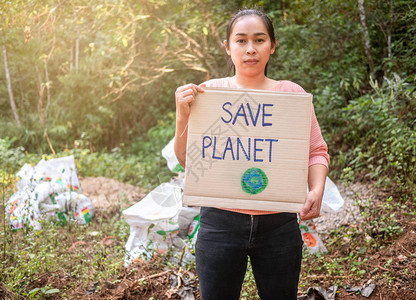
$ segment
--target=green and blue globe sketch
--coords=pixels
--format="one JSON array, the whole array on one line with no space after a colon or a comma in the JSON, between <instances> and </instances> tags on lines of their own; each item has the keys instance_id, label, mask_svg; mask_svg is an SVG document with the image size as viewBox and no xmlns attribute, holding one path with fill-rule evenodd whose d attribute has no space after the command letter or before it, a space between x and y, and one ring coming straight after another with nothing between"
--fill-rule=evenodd
<instances>
[{"instance_id":1,"label":"green and blue globe sketch","mask_svg":"<svg viewBox=\"0 0 416 300\"><path fill-rule=\"evenodd\" d=\"M268 179L264 171L258 168L251 168L246 170L242 176L241 180L241 184L243 191L249 194L257 194L261 192L267 187L268 183Z\"/></svg>"}]
</instances>

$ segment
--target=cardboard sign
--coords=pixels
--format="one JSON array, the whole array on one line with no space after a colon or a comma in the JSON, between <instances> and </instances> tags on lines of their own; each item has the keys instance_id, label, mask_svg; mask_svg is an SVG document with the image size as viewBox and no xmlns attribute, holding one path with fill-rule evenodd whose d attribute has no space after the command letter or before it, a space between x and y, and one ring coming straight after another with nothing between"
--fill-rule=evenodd
<instances>
[{"instance_id":1,"label":"cardboard sign","mask_svg":"<svg viewBox=\"0 0 416 300\"><path fill-rule=\"evenodd\" d=\"M224 208L262 210L285 212L300 212L306 198L311 122L312 95L305 93L291 93L251 90L216 88L204 88L205 93L199 93L192 107L188 127L188 136L185 173L184 204L192 206L204 206Z\"/></svg>"}]
</instances>

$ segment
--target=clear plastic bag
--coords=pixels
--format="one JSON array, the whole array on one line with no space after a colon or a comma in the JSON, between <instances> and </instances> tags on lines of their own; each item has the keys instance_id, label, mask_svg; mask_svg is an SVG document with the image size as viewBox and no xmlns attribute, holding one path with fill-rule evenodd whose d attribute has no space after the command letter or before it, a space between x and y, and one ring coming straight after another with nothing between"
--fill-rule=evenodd
<instances>
[{"instance_id":1,"label":"clear plastic bag","mask_svg":"<svg viewBox=\"0 0 416 300\"><path fill-rule=\"evenodd\" d=\"M321 213L336 213L342 211L344 205L344 201L337 187L333 181L328 177L326 177L326 180L324 193L322 201L321 209Z\"/></svg>"}]
</instances>

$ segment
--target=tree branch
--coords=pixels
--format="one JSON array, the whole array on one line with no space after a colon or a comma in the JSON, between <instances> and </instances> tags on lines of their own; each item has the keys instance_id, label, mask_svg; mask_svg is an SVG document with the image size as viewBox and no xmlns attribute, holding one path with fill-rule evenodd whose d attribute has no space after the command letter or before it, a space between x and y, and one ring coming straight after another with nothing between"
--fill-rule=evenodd
<instances>
[{"instance_id":1,"label":"tree branch","mask_svg":"<svg viewBox=\"0 0 416 300\"><path fill-rule=\"evenodd\" d=\"M374 71L374 65L373 58L371 52L370 39L366 23L366 18L364 4L364 0L358 0L358 5L360 17L360 21L363 29L363 39L364 43L365 51L368 61L370 69L370 72L373 73Z\"/></svg>"},{"instance_id":2,"label":"tree branch","mask_svg":"<svg viewBox=\"0 0 416 300\"><path fill-rule=\"evenodd\" d=\"M21 124L16 106L14 99L11 83L11 80L8 65L7 51L5 45L3 45L3 54L5 71L6 75L7 85L9 96L10 103L14 117L18 127L21 128Z\"/></svg>"}]
</instances>

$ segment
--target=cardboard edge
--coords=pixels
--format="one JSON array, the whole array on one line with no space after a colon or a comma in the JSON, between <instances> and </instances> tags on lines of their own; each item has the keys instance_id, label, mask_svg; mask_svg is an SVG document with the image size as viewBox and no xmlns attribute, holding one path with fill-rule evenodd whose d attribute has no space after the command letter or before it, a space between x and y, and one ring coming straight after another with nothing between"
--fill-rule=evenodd
<instances>
[{"instance_id":1,"label":"cardboard edge","mask_svg":"<svg viewBox=\"0 0 416 300\"><path fill-rule=\"evenodd\" d=\"M229 203L230 198L224 198L206 197L185 195L183 197L183 204L190 206L209 207L223 208L230 209L241 209L254 210L267 211L284 212L299 213L304 205L304 203L282 202L262 201L256 200L255 204L257 209L253 209L253 202L249 201L246 199L232 199L234 203ZM236 206L235 202L238 202L238 205ZM220 204L221 207L219 207L219 202Z\"/></svg>"},{"instance_id":2,"label":"cardboard edge","mask_svg":"<svg viewBox=\"0 0 416 300\"><path fill-rule=\"evenodd\" d=\"M254 89L250 89L230 88L210 87L203 87L204 90L208 91L219 92L223 92L227 93L228 92L237 92L242 93L246 92L250 93L269 94L275 94L279 95L279 94L287 96L287 95L300 96L307 98L313 98L313 96L311 93L303 92L292 92L274 91L264 90Z\"/></svg>"},{"instance_id":3,"label":"cardboard edge","mask_svg":"<svg viewBox=\"0 0 416 300\"><path fill-rule=\"evenodd\" d=\"M307 100L309 100L309 109L310 113L308 115L309 130L308 129L307 136L307 144L310 145L311 131L312 125L312 121L313 103L313 96L314 95L310 94L311 98ZM304 180L306 183L307 188L309 184L308 182L309 174L309 170L310 152L310 147L308 147L308 155L306 165L306 170Z\"/></svg>"}]
</instances>

